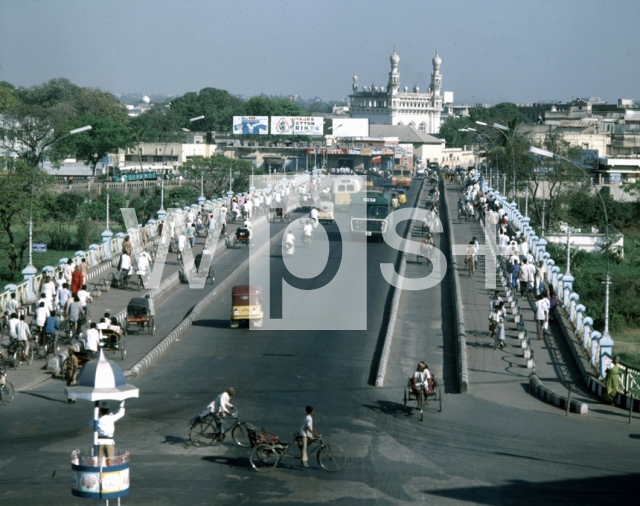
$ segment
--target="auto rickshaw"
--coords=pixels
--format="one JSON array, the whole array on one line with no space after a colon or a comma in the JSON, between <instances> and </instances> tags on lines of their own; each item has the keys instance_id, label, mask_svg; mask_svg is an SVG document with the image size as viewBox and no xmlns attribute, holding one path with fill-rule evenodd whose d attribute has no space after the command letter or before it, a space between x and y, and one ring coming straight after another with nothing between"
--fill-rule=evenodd
<instances>
[{"instance_id":1,"label":"auto rickshaw","mask_svg":"<svg viewBox=\"0 0 640 506\"><path fill-rule=\"evenodd\" d=\"M400 188L397 189L398 195L398 201L400 206L406 205L407 201L407 197L406 192L404 189L398 189Z\"/></svg>"},{"instance_id":2,"label":"auto rickshaw","mask_svg":"<svg viewBox=\"0 0 640 506\"><path fill-rule=\"evenodd\" d=\"M155 317L154 313L153 302L150 298L144 297L134 297L129 302L127 306L127 313L124 328L124 334L127 335L134 326L137 326L139 330L144 330L145 326L146 326L148 334L153 335L155 331Z\"/></svg>"},{"instance_id":3,"label":"auto rickshaw","mask_svg":"<svg viewBox=\"0 0 640 506\"><path fill-rule=\"evenodd\" d=\"M230 328L238 328L241 322L245 321L252 326L256 328L262 327L263 321L262 299L260 286L254 285L242 285L233 287L232 292L232 305L230 319Z\"/></svg>"},{"instance_id":4,"label":"auto rickshaw","mask_svg":"<svg viewBox=\"0 0 640 506\"><path fill-rule=\"evenodd\" d=\"M319 203L319 207L318 220L322 223L328 223L333 224L335 223L334 216L334 207L332 202L328 201L322 201Z\"/></svg>"}]
</instances>

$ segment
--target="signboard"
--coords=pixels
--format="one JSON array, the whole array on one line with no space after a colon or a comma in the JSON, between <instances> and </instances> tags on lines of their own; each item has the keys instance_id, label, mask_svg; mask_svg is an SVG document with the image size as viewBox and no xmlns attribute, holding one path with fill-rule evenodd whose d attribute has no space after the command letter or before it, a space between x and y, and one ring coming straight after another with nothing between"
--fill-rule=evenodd
<instances>
[{"instance_id":1,"label":"signboard","mask_svg":"<svg viewBox=\"0 0 640 506\"><path fill-rule=\"evenodd\" d=\"M327 132L335 137L369 137L369 118L344 118L342 119L332 119L332 128Z\"/></svg>"},{"instance_id":2,"label":"signboard","mask_svg":"<svg viewBox=\"0 0 640 506\"><path fill-rule=\"evenodd\" d=\"M585 168L595 170L599 168L599 150L590 149L583 150L582 162L582 166Z\"/></svg>"},{"instance_id":3,"label":"signboard","mask_svg":"<svg viewBox=\"0 0 640 506\"><path fill-rule=\"evenodd\" d=\"M32 251L35 252L46 252L47 250L47 244L43 243L36 243L32 244Z\"/></svg>"},{"instance_id":4,"label":"signboard","mask_svg":"<svg viewBox=\"0 0 640 506\"><path fill-rule=\"evenodd\" d=\"M276 135L299 135L322 136L323 132L324 118L320 117L276 116L271 116L271 134Z\"/></svg>"},{"instance_id":5,"label":"signboard","mask_svg":"<svg viewBox=\"0 0 640 506\"><path fill-rule=\"evenodd\" d=\"M268 116L233 116L233 133L240 135L266 135L268 132Z\"/></svg>"}]
</instances>

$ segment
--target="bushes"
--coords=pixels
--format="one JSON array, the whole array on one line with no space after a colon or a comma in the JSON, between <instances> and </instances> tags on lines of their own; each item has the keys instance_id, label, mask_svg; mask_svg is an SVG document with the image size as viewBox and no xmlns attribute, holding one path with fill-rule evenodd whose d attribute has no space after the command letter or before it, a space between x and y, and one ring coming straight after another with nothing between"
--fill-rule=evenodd
<instances>
[{"instance_id":1,"label":"bushes","mask_svg":"<svg viewBox=\"0 0 640 506\"><path fill-rule=\"evenodd\" d=\"M64 224L56 224L49 232L49 245L52 249L60 251L65 251L70 249L72 243L71 236L71 231L69 226Z\"/></svg>"},{"instance_id":2,"label":"bushes","mask_svg":"<svg viewBox=\"0 0 640 506\"><path fill-rule=\"evenodd\" d=\"M98 228L95 223L90 220L86 218L78 222L77 229L77 247L81 249L81 250L85 250L89 245L99 241L100 240L100 236Z\"/></svg>"}]
</instances>

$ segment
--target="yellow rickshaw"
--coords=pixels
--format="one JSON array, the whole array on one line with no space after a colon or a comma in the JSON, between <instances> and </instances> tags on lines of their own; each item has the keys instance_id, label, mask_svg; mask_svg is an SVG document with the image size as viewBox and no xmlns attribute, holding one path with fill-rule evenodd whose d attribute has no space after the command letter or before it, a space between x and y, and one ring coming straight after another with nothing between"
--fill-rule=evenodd
<instances>
[{"instance_id":1,"label":"yellow rickshaw","mask_svg":"<svg viewBox=\"0 0 640 506\"><path fill-rule=\"evenodd\" d=\"M407 199L406 191L403 189L397 189L398 195L398 201L400 206L406 205Z\"/></svg>"},{"instance_id":2,"label":"yellow rickshaw","mask_svg":"<svg viewBox=\"0 0 640 506\"><path fill-rule=\"evenodd\" d=\"M261 288L256 285L242 285L233 287L232 292L232 305L230 319L230 328L238 328L241 322L245 321L255 328L262 327L263 321L263 317Z\"/></svg>"}]
</instances>

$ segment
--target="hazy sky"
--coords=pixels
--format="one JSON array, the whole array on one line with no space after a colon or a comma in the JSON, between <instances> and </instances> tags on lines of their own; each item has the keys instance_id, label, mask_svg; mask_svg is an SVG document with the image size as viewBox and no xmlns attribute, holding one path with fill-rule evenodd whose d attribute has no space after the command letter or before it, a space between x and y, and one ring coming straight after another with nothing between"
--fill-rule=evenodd
<instances>
[{"instance_id":1,"label":"hazy sky","mask_svg":"<svg viewBox=\"0 0 640 506\"><path fill-rule=\"evenodd\" d=\"M352 73L357 72L361 84L387 84L390 55L397 44L401 85L428 87L436 45L442 59L443 90L454 92L456 102L523 102L552 99L567 101L575 97L598 96L611 102L619 98L640 98L640 0L412 0L319 0L313 1L227 0L0 0L0 80L26 87L62 76L81 86L99 87L107 91L182 94L209 86L239 94L297 94L304 98L342 99L350 93Z\"/></svg>"}]
</instances>

